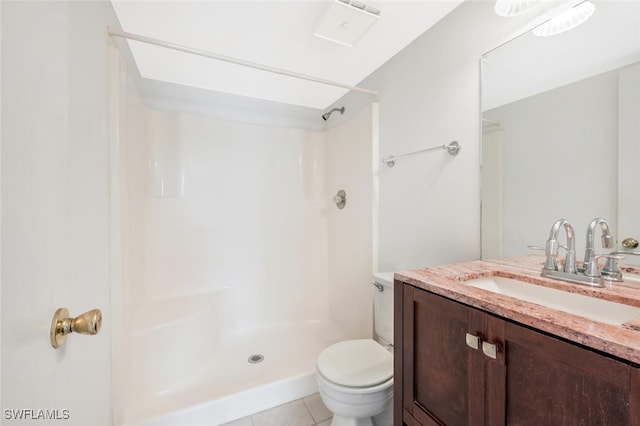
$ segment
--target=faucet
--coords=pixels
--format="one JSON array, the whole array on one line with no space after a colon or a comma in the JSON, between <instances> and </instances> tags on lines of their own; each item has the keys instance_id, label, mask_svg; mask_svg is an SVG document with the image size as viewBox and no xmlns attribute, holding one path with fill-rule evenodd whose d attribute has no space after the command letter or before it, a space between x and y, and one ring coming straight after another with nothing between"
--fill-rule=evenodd
<instances>
[{"instance_id":1,"label":"faucet","mask_svg":"<svg viewBox=\"0 0 640 426\"><path fill-rule=\"evenodd\" d=\"M577 268L575 258L575 246L574 229L570 222L564 219L557 220L552 226L545 248L546 259L540 276L586 285L604 287L604 281L622 281L622 275L617 266L617 261L625 257L622 252L613 252L609 254L594 254L594 236L597 227L600 226L602 231L602 244L604 248L612 248L613 242L607 221L601 218L595 218L590 222L587 232L587 240L583 267ZM561 228L565 229L567 238L566 257L562 270L556 265L559 247L558 238ZM597 263L599 258L606 258L607 262L601 272ZM640 255L640 252L625 252L624 254Z\"/></svg>"},{"instance_id":2,"label":"faucet","mask_svg":"<svg viewBox=\"0 0 640 426\"><path fill-rule=\"evenodd\" d=\"M603 248L609 249L613 247L613 239L612 239L608 223L603 218L595 218L590 223L587 230L586 239L586 246L583 267L584 271L593 270L591 263L594 262L594 257L595 253L594 246L594 234L597 226L599 225L602 232L601 239Z\"/></svg>"},{"instance_id":3,"label":"faucet","mask_svg":"<svg viewBox=\"0 0 640 426\"><path fill-rule=\"evenodd\" d=\"M566 281L569 282L594 286L603 286L603 279L600 274L600 270L592 271L589 269L590 274L585 273L585 270L579 270L576 268L575 251L575 234L574 229L571 223L565 219L558 219L552 226L545 249L546 260L540 276ZM566 255L564 264L562 270L559 269L556 260L560 246L558 242L558 238L561 228L565 229L567 240ZM602 255L592 255L592 259L598 257L602 257ZM595 265L597 270L597 263Z\"/></svg>"},{"instance_id":4,"label":"faucet","mask_svg":"<svg viewBox=\"0 0 640 426\"><path fill-rule=\"evenodd\" d=\"M573 274L576 273L575 252L575 232L571 223L567 220L563 219L558 219L553 225L550 232L549 237L546 243L545 254L547 256L543 270L552 271L559 271L556 261L558 254L559 245L558 240L558 236L561 228L565 229L567 240L567 251L562 272Z\"/></svg>"}]
</instances>

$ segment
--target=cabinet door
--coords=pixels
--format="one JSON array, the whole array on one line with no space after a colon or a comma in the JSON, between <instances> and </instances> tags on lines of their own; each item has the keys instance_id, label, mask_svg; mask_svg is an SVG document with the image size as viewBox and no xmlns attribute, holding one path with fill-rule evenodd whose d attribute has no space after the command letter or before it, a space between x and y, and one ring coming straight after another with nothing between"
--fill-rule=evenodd
<instances>
[{"instance_id":1,"label":"cabinet door","mask_svg":"<svg viewBox=\"0 0 640 426\"><path fill-rule=\"evenodd\" d=\"M483 331L485 314L458 303L407 285L404 287L403 326L404 331L403 370L403 410L407 412L423 425L484 425L484 357L481 352L468 346L466 342L467 333L481 337Z\"/></svg>"},{"instance_id":2,"label":"cabinet door","mask_svg":"<svg viewBox=\"0 0 640 426\"><path fill-rule=\"evenodd\" d=\"M637 373L628 365L581 347L509 322L505 322L504 331L505 357L507 361L505 411L507 425L638 425L640 419L634 418L630 407L637 406L638 401L630 401L633 381L637 381Z\"/></svg>"}]
</instances>

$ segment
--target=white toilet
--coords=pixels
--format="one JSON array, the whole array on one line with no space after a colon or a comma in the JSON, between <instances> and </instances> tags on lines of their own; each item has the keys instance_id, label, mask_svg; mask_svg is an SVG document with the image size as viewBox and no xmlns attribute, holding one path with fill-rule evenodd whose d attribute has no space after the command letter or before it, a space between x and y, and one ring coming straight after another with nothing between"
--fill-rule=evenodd
<instances>
[{"instance_id":1,"label":"white toilet","mask_svg":"<svg viewBox=\"0 0 640 426\"><path fill-rule=\"evenodd\" d=\"M374 326L379 342L371 339L362 339L343 341L330 346L318 356L316 374L320 396L326 406L333 414L332 426L392 426L393 368L392 346L393 340L393 273L376 273L374 277L375 288L374 305Z\"/></svg>"}]
</instances>

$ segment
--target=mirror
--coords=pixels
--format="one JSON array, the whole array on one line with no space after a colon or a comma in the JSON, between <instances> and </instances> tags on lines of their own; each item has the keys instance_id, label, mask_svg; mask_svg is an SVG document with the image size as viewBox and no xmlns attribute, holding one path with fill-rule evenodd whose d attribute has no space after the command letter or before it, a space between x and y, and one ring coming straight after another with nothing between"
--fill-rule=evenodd
<instances>
[{"instance_id":1,"label":"mirror","mask_svg":"<svg viewBox=\"0 0 640 426\"><path fill-rule=\"evenodd\" d=\"M544 246L553 222L560 218L569 219L575 227L577 258L582 259L587 225L594 217L603 217L608 221L618 245L625 236L640 239L640 220L634 219L640 206L640 177L636 171L640 162L640 2L620 1L592 1L597 6L594 15L585 23L565 33L547 37L538 37L528 32L484 55L482 59L482 259L533 253L526 245ZM608 251L596 245L597 253Z\"/></svg>"}]
</instances>

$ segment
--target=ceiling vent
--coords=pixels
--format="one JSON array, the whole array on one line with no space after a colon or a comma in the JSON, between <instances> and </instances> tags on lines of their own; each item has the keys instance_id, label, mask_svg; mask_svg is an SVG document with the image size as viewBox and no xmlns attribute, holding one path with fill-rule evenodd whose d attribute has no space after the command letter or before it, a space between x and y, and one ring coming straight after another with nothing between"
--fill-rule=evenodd
<instances>
[{"instance_id":1,"label":"ceiling vent","mask_svg":"<svg viewBox=\"0 0 640 426\"><path fill-rule=\"evenodd\" d=\"M381 10L374 6L370 5L358 0L332 0L316 23L314 31L315 36L350 47L354 45L367 32L380 16Z\"/></svg>"}]
</instances>

